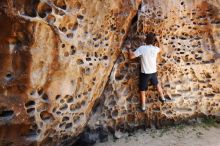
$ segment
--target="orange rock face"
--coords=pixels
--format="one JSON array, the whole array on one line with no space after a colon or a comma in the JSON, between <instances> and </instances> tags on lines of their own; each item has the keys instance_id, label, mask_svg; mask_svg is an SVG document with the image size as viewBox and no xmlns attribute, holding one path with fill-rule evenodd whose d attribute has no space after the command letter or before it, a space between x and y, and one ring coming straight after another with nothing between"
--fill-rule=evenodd
<instances>
[{"instance_id":1,"label":"orange rock face","mask_svg":"<svg viewBox=\"0 0 220 146\"><path fill-rule=\"evenodd\" d=\"M220 58L219 60L220 47L219 43L220 37L219 33L220 31L220 1L188 1L152 0L144 0L136 18L137 21L132 24L125 45L131 43L133 51L144 43L144 35L149 32L155 33L159 42L159 46L163 52L159 55L158 62L158 77L165 94L173 99L162 105L158 100L158 93L151 85L147 94L147 109L144 113L140 109L140 98L138 90L139 75L140 69L140 64L138 59L129 62L125 47L122 49L122 53L116 62L112 70L109 80L101 97L102 100L96 112L89 122L91 128L102 126L114 129L130 129L141 126L145 126L149 127L154 126L159 127L165 124L178 122L184 120L202 115L213 115L220 116Z\"/></svg>"},{"instance_id":2,"label":"orange rock face","mask_svg":"<svg viewBox=\"0 0 220 146\"><path fill-rule=\"evenodd\" d=\"M220 70L219 65L220 41L220 16L219 12L220 0L205 1L200 0L194 1L179 1L143 0L140 6L141 0L105 0L101 1L95 0L9 0L0 2L0 62L1 66L0 77L0 145L71 145L86 126L90 117L89 126L94 128L98 125L111 127L112 129L134 127L154 123L159 125L164 121L174 121L187 118L201 114L219 116L220 110ZM148 32L153 32L157 34L163 53L159 56L158 72L159 78L166 94L170 95L174 100L162 105L157 100L157 93L150 87L148 102L148 110L144 112L139 111L139 97L137 85L138 84L139 64L138 60L128 61L123 43L131 42L134 49L143 43L142 36ZM97 100L101 100L96 114L91 112Z\"/></svg>"},{"instance_id":3,"label":"orange rock face","mask_svg":"<svg viewBox=\"0 0 220 146\"><path fill-rule=\"evenodd\" d=\"M0 141L1 145L33 145L37 144L42 145L71 145L76 137L82 132L85 127L94 103L100 96L104 88L113 65L120 52L120 48L130 24L131 20L137 11L140 1L126 1L128 0L110 1L60 0L48 0L44 1L36 0L9 0L0 2L0 24L1 28L0 35L0 56L1 70L0 75L1 79L0 94Z\"/></svg>"}]
</instances>

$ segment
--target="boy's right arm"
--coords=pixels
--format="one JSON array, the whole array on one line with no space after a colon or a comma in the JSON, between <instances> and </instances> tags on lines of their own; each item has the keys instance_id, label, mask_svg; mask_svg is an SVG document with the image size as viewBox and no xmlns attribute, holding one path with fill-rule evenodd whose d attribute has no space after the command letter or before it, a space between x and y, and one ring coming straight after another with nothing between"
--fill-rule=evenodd
<instances>
[{"instance_id":1,"label":"boy's right arm","mask_svg":"<svg viewBox=\"0 0 220 146\"><path fill-rule=\"evenodd\" d=\"M131 49L131 45L126 45L126 46L128 53L128 57L129 59L133 59L136 58L135 54L134 53Z\"/></svg>"}]
</instances>

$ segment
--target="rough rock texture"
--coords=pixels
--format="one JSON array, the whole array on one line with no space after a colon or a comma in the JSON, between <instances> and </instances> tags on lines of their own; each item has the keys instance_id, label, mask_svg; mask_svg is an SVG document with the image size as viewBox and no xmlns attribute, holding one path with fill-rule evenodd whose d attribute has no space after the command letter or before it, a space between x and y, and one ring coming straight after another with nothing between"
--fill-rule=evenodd
<instances>
[{"instance_id":1,"label":"rough rock texture","mask_svg":"<svg viewBox=\"0 0 220 146\"><path fill-rule=\"evenodd\" d=\"M152 123L159 125L161 121L174 121L201 114L210 115L219 115L220 111L220 70L219 66L220 62L219 56L220 50L220 0L214 0L203 1L199 0L191 1L157 0L143 0L137 16L134 18L141 0L39 0L6 0L0 2L0 62L1 66L0 77L0 145L71 145L84 129L92 113L91 111L98 99L101 101L96 112L92 117L89 123L91 127L107 126L114 129L134 127ZM128 30L130 29L126 43L131 41L133 49L143 43L142 36L151 30L157 34L161 47L164 51L159 60L158 72L161 83L165 90L166 94L171 95L174 100L162 105L158 102L156 92L151 88L148 100L148 110L144 113L139 111L139 97L137 88L139 68L138 60L134 61L128 61L126 52L121 48Z\"/></svg>"},{"instance_id":2,"label":"rough rock texture","mask_svg":"<svg viewBox=\"0 0 220 146\"><path fill-rule=\"evenodd\" d=\"M93 105L102 92L104 88L113 65L120 52L120 48L131 21L137 10L140 1L130 0L104 0L100 1L94 0L87 1L83 0L6 0L0 2L0 27L1 25L0 38L1 71L0 78L1 82L0 91L0 145L31 145L35 144L46 145L71 145L76 137L83 131L89 117Z\"/></svg>"},{"instance_id":3,"label":"rough rock texture","mask_svg":"<svg viewBox=\"0 0 220 146\"><path fill-rule=\"evenodd\" d=\"M121 129L129 130L139 126L145 126L149 127L154 126L159 127L165 124L175 123L184 120L202 115L211 115L220 116L220 61L219 57L220 51L220 1L204 1L200 0L194 1L152 0L144 0L138 13L137 19L137 23L133 22L125 44L131 42L133 50L143 44L144 35L148 32L154 32L157 36L160 48L163 50L158 59L158 77L166 95L170 96L172 100L162 105L158 100L158 95L154 88L150 87L147 97L147 110L141 113L140 106L140 99L138 89L138 85L140 66L139 60L129 61L125 49L123 49L123 53L117 60L112 70L110 78L102 95L100 104L96 112L89 122L91 128L103 126L118 130Z\"/></svg>"}]
</instances>

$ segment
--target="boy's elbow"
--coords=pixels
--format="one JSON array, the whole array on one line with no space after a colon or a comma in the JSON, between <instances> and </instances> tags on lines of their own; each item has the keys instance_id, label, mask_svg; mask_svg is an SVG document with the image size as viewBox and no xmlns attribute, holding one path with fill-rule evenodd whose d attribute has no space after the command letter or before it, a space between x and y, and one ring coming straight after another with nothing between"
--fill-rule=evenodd
<instances>
[{"instance_id":1,"label":"boy's elbow","mask_svg":"<svg viewBox=\"0 0 220 146\"><path fill-rule=\"evenodd\" d=\"M136 57L134 53L130 51L128 57L128 59L132 60L132 59L136 58Z\"/></svg>"},{"instance_id":2,"label":"boy's elbow","mask_svg":"<svg viewBox=\"0 0 220 146\"><path fill-rule=\"evenodd\" d=\"M130 55L129 58L131 60L136 58L136 56L134 55Z\"/></svg>"}]
</instances>

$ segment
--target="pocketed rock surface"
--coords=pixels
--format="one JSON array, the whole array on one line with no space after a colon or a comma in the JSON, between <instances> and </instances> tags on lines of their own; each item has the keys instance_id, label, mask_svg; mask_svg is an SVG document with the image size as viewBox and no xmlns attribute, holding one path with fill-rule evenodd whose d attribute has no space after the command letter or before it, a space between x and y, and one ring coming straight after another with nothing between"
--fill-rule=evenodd
<instances>
[{"instance_id":1,"label":"pocketed rock surface","mask_svg":"<svg viewBox=\"0 0 220 146\"><path fill-rule=\"evenodd\" d=\"M41 145L71 145L76 137L83 131L88 119L95 100L99 98L104 88L113 65L120 52L120 48L123 41L131 20L136 13L140 1L134 1L120 0L116 1L78 0L9 0L0 2L0 6L1 50L0 56L1 70L0 75L1 79L0 94L0 145L32 145L36 144Z\"/></svg>"},{"instance_id":2,"label":"pocketed rock surface","mask_svg":"<svg viewBox=\"0 0 220 146\"><path fill-rule=\"evenodd\" d=\"M203 1L199 0L194 1L148 0L109 0L92 0L88 1L84 0L9 0L0 2L0 63L1 67L0 74L0 145L71 145L89 122L89 126L93 128L97 126L110 127L114 129L121 127L125 128L153 124L160 125L161 121L177 121L202 114L219 116L220 112L220 70L219 66L220 48L220 0L214 0ZM128 61L123 44L131 42L133 50L143 43L143 35L151 31L155 32L159 40L159 44L163 51L159 58L158 75L165 93L174 99L163 105L156 100L158 96L151 86L147 101L148 110L142 113L139 109L139 97L137 85L138 84L139 64L138 60ZM99 101L98 108L95 113L91 111Z\"/></svg>"},{"instance_id":3,"label":"pocketed rock surface","mask_svg":"<svg viewBox=\"0 0 220 146\"><path fill-rule=\"evenodd\" d=\"M130 31L124 45L131 43L134 52L137 47L144 43L144 35L148 32L154 32L157 36L159 42L158 46L162 49L158 59L158 77L166 97L172 98L167 103L163 104L158 101L159 96L156 90L151 85L147 94L147 110L142 112L140 106L140 97L138 87L140 68L140 60L128 60L126 49L122 47L122 53L118 58L112 70L109 80L101 97L100 105L98 107L89 124L91 128L95 128L102 126L118 130L122 129L127 130L142 126L147 127L160 127L167 124L174 124L192 118L203 115L220 115L220 107L219 103L220 99L220 58L219 60L220 47L219 43L220 37L220 1L193 1L151 0L144 0L142 3L137 15L130 28Z\"/></svg>"}]
</instances>

